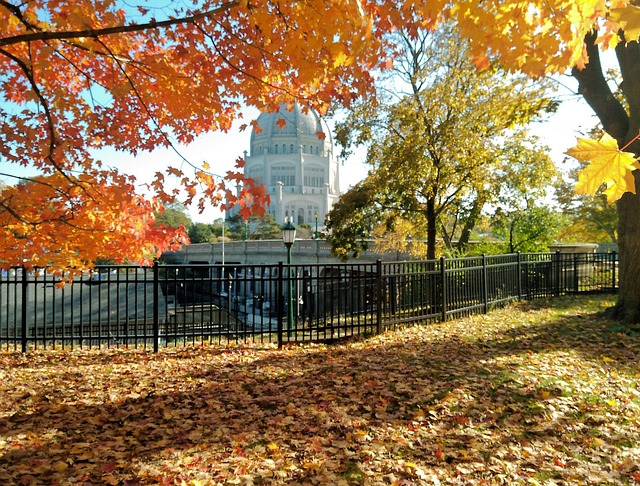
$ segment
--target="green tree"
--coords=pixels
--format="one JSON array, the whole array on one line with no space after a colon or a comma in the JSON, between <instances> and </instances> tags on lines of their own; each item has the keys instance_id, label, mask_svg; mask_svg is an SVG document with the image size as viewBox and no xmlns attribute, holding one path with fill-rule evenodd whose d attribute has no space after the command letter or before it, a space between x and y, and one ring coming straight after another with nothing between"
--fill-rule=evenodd
<instances>
[{"instance_id":1,"label":"green tree","mask_svg":"<svg viewBox=\"0 0 640 486\"><path fill-rule=\"evenodd\" d=\"M228 220L229 228L229 233L227 236L234 240L244 240L246 239L255 240L276 239L281 238L281 227L276 223L274 215L266 214L263 217L253 216L245 220L239 215L234 216Z\"/></svg>"},{"instance_id":2,"label":"green tree","mask_svg":"<svg viewBox=\"0 0 640 486\"><path fill-rule=\"evenodd\" d=\"M156 225L162 225L174 228L179 228L182 226L188 229L193 222L187 213L186 207L182 204L177 202L168 205L160 212L156 213Z\"/></svg>"},{"instance_id":3,"label":"green tree","mask_svg":"<svg viewBox=\"0 0 640 486\"><path fill-rule=\"evenodd\" d=\"M241 217L241 216L237 214L227 219L227 228L228 230L225 234L226 237L234 241L248 239L248 221Z\"/></svg>"},{"instance_id":4,"label":"green tree","mask_svg":"<svg viewBox=\"0 0 640 486\"><path fill-rule=\"evenodd\" d=\"M512 212L523 211L532 205L531 201L540 200L546 197L553 181L557 180L558 174L555 166L549 157L547 147L543 146L538 138L527 134L526 129L522 128L514 131L503 141L494 164L488 164L490 172L481 177L473 189L478 196L462 202L455 207L455 211L449 217L451 223L443 224L443 232L446 241L450 241L457 232L457 227L460 227L460 235L457 241L456 250L458 254L465 254L473 230L482 216L490 216L498 209L504 212ZM446 245L451 250L453 245Z\"/></svg>"},{"instance_id":5,"label":"green tree","mask_svg":"<svg viewBox=\"0 0 640 486\"><path fill-rule=\"evenodd\" d=\"M215 220L211 226L212 234L212 236L218 239L222 237L224 232L225 239L226 237L227 239L226 230L226 223L224 219L225 218L219 218Z\"/></svg>"},{"instance_id":6,"label":"green tree","mask_svg":"<svg viewBox=\"0 0 640 486\"><path fill-rule=\"evenodd\" d=\"M376 189L373 177L369 177L354 186L341 196L328 215L325 222L327 229L327 241L331 246L333 253L342 260L346 260L352 256L357 258L363 250L367 250L372 228L377 225L380 219L379 213L384 209L376 200Z\"/></svg>"},{"instance_id":7,"label":"green tree","mask_svg":"<svg viewBox=\"0 0 640 486\"><path fill-rule=\"evenodd\" d=\"M337 126L336 138L343 147L343 155L348 155L351 147L364 144L367 148L367 162L372 166L365 182L357 185L330 212L327 223L334 251L343 258L348 247L354 255L367 244L356 239L372 227L382 224L392 229L395 219L399 217L414 223L413 239L427 238L427 258L435 258L438 232L450 246L453 235L441 224L457 212L455 218L465 217L461 232L466 241L485 204L496 198L502 183L499 175L510 171L514 156L529 152L525 160L544 160L539 149L514 128L524 124L544 111L553 109L556 105L545 96L546 84L534 84L525 77L508 74L492 67L480 73L470 61L466 44L449 25L434 32L421 32L414 38L405 33L398 33L390 39L401 53L392 74L379 87L379 102L359 102ZM543 178L526 181L529 185L544 182ZM363 211L363 215L355 216L356 211ZM548 158L542 166L549 167ZM457 210L464 207L467 213Z\"/></svg>"},{"instance_id":8,"label":"green tree","mask_svg":"<svg viewBox=\"0 0 640 486\"><path fill-rule=\"evenodd\" d=\"M563 223L562 214L548 206L537 205L531 201L529 207L508 212L498 210L494 216L492 228L495 234L504 239L507 253L519 252L541 252L549 250L549 245L556 242Z\"/></svg>"},{"instance_id":9,"label":"green tree","mask_svg":"<svg viewBox=\"0 0 640 486\"><path fill-rule=\"evenodd\" d=\"M281 238L281 229L275 220L275 216L266 213L263 217L254 216L249 218L250 239L258 240L275 239Z\"/></svg>"},{"instance_id":10,"label":"green tree","mask_svg":"<svg viewBox=\"0 0 640 486\"><path fill-rule=\"evenodd\" d=\"M213 234L212 230L210 225L203 223L194 223L189 227L188 231L188 235L191 243L205 243L210 241Z\"/></svg>"}]
</instances>

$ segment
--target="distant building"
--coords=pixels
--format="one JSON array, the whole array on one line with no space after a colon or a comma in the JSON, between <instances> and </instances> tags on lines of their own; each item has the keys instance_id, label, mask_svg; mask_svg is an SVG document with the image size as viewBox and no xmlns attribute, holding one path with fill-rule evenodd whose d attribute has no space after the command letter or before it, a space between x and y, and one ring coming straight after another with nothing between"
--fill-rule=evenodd
<instances>
[{"instance_id":1,"label":"distant building","mask_svg":"<svg viewBox=\"0 0 640 486\"><path fill-rule=\"evenodd\" d=\"M276 222L284 223L285 216L293 216L293 222L297 225L306 223L313 227L317 219L319 227L324 226L325 217L339 197L339 162L335 156L332 135L326 122L314 111L304 113L302 107L296 103L289 112L286 104L281 105L279 112L271 113L262 113L256 121L261 131L252 130L249 152L245 151L245 175L263 183L271 199L271 203L267 208L267 213L274 215ZM235 207L228 212L229 217L237 215L239 208Z\"/></svg>"}]
</instances>

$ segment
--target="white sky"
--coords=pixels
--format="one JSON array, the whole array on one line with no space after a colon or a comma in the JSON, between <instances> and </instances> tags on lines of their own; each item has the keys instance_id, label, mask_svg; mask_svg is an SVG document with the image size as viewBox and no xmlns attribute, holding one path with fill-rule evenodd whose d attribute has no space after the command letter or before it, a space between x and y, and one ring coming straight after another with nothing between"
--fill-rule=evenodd
<instances>
[{"instance_id":1,"label":"white sky","mask_svg":"<svg viewBox=\"0 0 640 486\"><path fill-rule=\"evenodd\" d=\"M588 131L600 123L592 110L580 95L574 94L577 90L577 82L567 76L563 76L561 81L569 87L559 87L559 97L562 101L557 112L546 121L531 125L531 132L540 137L542 143L550 147L552 160L560 167L565 157L564 152L575 145L578 137L588 137Z\"/></svg>"}]
</instances>

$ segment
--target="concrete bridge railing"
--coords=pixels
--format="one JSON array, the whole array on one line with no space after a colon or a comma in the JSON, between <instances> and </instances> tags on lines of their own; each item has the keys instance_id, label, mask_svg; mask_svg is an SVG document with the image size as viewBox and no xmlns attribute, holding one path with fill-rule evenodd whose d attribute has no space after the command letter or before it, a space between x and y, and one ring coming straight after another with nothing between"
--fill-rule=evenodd
<instances>
[{"instance_id":1,"label":"concrete bridge railing","mask_svg":"<svg viewBox=\"0 0 640 486\"><path fill-rule=\"evenodd\" d=\"M200 263L217 264L224 263L257 264L274 264L279 262L286 261L286 248L281 240L246 240L221 243L204 243L188 245L177 251L168 253L163 256L163 260L178 263ZM294 263L301 264L326 263L343 263L332 254L330 246L324 239L310 240L299 239L295 241L292 250L292 259ZM389 253L381 254L368 250L361 255L356 261L360 263L372 263L378 260L389 261L399 261L411 259L409 255L402 253Z\"/></svg>"}]
</instances>

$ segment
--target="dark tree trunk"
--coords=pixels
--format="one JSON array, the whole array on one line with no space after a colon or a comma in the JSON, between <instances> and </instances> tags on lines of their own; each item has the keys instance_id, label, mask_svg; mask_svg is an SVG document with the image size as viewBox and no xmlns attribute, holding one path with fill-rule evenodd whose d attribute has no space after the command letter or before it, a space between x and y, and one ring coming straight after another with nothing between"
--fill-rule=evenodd
<instances>
[{"instance_id":1,"label":"dark tree trunk","mask_svg":"<svg viewBox=\"0 0 640 486\"><path fill-rule=\"evenodd\" d=\"M437 218L435 208L436 204L434 198L429 198L426 203L427 232L427 259L436 259Z\"/></svg>"},{"instance_id":2,"label":"dark tree trunk","mask_svg":"<svg viewBox=\"0 0 640 486\"><path fill-rule=\"evenodd\" d=\"M616 139L620 148L630 143L639 132L640 124L640 47L637 42L621 43L616 47L616 53L623 81L621 87L623 93L628 103L628 113L610 90L604 77L594 33L587 36L585 40L590 61L582 71L574 69L573 74L579 83L579 91L594 111L603 125L604 130ZM619 270L619 280L620 288L615 313L620 319L629 322L640 322L640 195L627 193L617 203L618 218ZM624 149L640 156L640 143L636 140ZM636 188L640 191L640 171L635 171Z\"/></svg>"},{"instance_id":3,"label":"dark tree trunk","mask_svg":"<svg viewBox=\"0 0 640 486\"><path fill-rule=\"evenodd\" d=\"M458 241L458 249L463 250L467 247L470 239L471 232L475 226L482 210L485 204L485 197L480 193L476 198L468 216L466 219Z\"/></svg>"},{"instance_id":4,"label":"dark tree trunk","mask_svg":"<svg viewBox=\"0 0 640 486\"><path fill-rule=\"evenodd\" d=\"M619 256L619 280L620 286L615 313L622 321L640 323L640 197L636 194L625 194L617 203L619 221L618 234ZM636 187L640 188L640 178L637 170L635 174Z\"/></svg>"},{"instance_id":5,"label":"dark tree trunk","mask_svg":"<svg viewBox=\"0 0 640 486\"><path fill-rule=\"evenodd\" d=\"M509 253L515 253L514 239L515 227L517 223L517 218L514 216L512 220L510 221L509 226L509 240L508 238Z\"/></svg>"},{"instance_id":6,"label":"dark tree trunk","mask_svg":"<svg viewBox=\"0 0 640 486\"><path fill-rule=\"evenodd\" d=\"M450 250L454 249L453 248L453 244L452 237L448 232L444 226L444 225L440 224L440 226L442 234L443 242L446 248Z\"/></svg>"}]
</instances>

